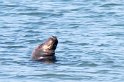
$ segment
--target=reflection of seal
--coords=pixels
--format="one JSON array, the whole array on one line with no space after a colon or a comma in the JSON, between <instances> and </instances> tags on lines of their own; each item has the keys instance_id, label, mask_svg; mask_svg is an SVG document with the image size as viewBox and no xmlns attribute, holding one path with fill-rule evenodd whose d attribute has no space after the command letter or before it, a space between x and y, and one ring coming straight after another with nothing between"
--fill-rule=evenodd
<instances>
[{"instance_id":1,"label":"reflection of seal","mask_svg":"<svg viewBox=\"0 0 124 82\"><path fill-rule=\"evenodd\" d=\"M57 46L58 42L57 38L55 36L51 36L53 37L48 38L48 40L38 46L34 51L32 55L32 59L34 60L43 61L51 62L56 60L55 54L55 50Z\"/></svg>"}]
</instances>

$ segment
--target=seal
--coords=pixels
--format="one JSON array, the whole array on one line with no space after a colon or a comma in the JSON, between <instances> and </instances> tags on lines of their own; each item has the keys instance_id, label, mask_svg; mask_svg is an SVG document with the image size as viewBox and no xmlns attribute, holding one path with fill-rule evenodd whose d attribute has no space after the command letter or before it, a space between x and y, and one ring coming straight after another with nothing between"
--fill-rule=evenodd
<instances>
[{"instance_id":1,"label":"seal","mask_svg":"<svg viewBox=\"0 0 124 82\"><path fill-rule=\"evenodd\" d=\"M36 47L32 54L32 58L33 60L42 61L52 62L56 61L55 51L58 43L58 40L56 36L52 36L48 38L45 42L41 44Z\"/></svg>"}]
</instances>

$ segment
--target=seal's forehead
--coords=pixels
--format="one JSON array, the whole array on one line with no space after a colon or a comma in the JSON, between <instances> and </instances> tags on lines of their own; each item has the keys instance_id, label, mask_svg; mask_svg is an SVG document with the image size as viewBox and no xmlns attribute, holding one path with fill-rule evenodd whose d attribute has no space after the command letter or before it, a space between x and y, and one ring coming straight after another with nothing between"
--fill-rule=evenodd
<instances>
[{"instance_id":1,"label":"seal's forehead","mask_svg":"<svg viewBox=\"0 0 124 82\"><path fill-rule=\"evenodd\" d=\"M46 45L45 45L41 48L45 50L50 48L50 46Z\"/></svg>"},{"instance_id":2,"label":"seal's forehead","mask_svg":"<svg viewBox=\"0 0 124 82\"><path fill-rule=\"evenodd\" d=\"M55 36L51 36L51 38L58 38Z\"/></svg>"},{"instance_id":3,"label":"seal's forehead","mask_svg":"<svg viewBox=\"0 0 124 82\"><path fill-rule=\"evenodd\" d=\"M51 36L50 39L57 40L57 37L55 36Z\"/></svg>"},{"instance_id":4,"label":"seal's forehead","mask_svg":"<svg viewBox=\"0 0 124 82\"><path fill-rule=\"evenodd\" d=\"M50 41L49 39L47 44L49 45L53 43L53 40L50 39Z\"/></svg>"},{"instance_id":5,"label":"seal's forehead","mask_svg":"<svg viewBox=\"0 0 124 82\"><path fill-rule=\"evenodd\" d=\"M44 43L46 44L50 44L54 43L55 40L51 38L50 38Z\"/></svg>"}]
</instances>

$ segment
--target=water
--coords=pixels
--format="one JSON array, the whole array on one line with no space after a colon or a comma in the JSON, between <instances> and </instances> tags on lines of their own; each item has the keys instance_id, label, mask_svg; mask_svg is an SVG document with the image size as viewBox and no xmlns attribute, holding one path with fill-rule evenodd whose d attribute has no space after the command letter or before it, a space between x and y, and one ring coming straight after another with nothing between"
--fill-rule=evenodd
<instances>
[{"instance_id":1,"label":"water","mask_svg":"<svg viewBox=\"0 0 124 82\"><path fill-rule=\"evenodd\" d=\"M0 82L18 82L16 81L25 82L123 82L124 78L124 19L124 0L43 0L20 0L22 1L16 0L0 0L0 59ZM60 41L56 50L57 62L53 64L49 64L40 62L32 61L31 59L31 55L34 48L45 40L52 35L56 35Z\"/></svg>"}]
</instances>

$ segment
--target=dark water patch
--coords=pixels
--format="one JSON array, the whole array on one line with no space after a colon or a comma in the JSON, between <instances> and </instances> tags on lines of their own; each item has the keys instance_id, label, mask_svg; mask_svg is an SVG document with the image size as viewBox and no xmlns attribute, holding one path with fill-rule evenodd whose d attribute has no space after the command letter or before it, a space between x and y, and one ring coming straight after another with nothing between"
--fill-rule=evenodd
<instances>
[{"instance_id":1,"label":"dark water patch","mask_svg":"<svg viewBox=\"0 0 124 82\"><path fill-rule=\"evenodd\" d=\"M60 43L65 44L71 44L76 43L70 40L67 40Z\"/></svg>"},{"instance_id":2,"label":"dark water patch","mask_svg":"<svg viewBox=\"0 0 124 82\"><path fill-rule=\"evenodd\" d=\"M52 14L48 12L25 12L23 13L21 12L17 14L21 15L25 15L38 16L50 16Z\"/></svg>"},{"instance_id":3,"label":"dark water patch","mask_svg":"<svg viewBox=\"0 0 124 82\"><path fill-rule=\"evenodd\" d=\"M49 78L56 77L54 76L61 77L68 77L72 75L60 74L49 74L51 73L47 74L37 75L36 76L44 77L47 78L45 77Z\"/></svg>"},{"instance_id":4,"label":"dark water patch","mask_svg":"<svg viewBox=\"0 0 124 82\"><path fill-rule=\"evenodd\" d=\"M114 65L115 64L114 60L115 61L114 59L106 59L102 60L103 62L102 61L103 65L104 65L108 67L110 67Z\"/></svg>"},{"instance_id":5,"label":"dark water patch","mask_svg":"<svg viewBox=\"0 0 124 82\"><path fill-rule=\"evenodd\" d=\"M29 61L21 60L16 60L18 61L14 61L11 63L19 65L24 66L28 65ZM25 59L27 59L26 57ZM23 58L24 58L24 57L23 56Z\"/></svg>"},{"instance_id":6,"label":"dark water patch","mask_svg":"<svg viewBox=\"0 0 124 82\"><path fill-rule=\"evenodd\" d=\"M91 44L87 43L77 43L77 45L83 46L87 46Z\"/></svg>"},{"instance_id":7,"label":"dark water patch","mask_svg":"<svg viewBox=\"0 0 124 82\"><path fill-rule=\"evenodd\" d=\"M118 64L114 64L116 65L112 65L112 68L116 68L123 69L124 67L124 65Z\"/></svg>"},{"instance_id":8,"label":"dark water patch","mask_svg":"<svg viewBox=\"0 0 124 82\"><path fill-rule=\"evenodd\" d=\"M57 13L55 14L51 14L51 17L58 17L56 18L61 17L64 15L61 13Z\"/></svg>"},{"instance_id":9,"label":"dark water patch","mask_svg":"<svg viewBox=\"0 0 124 82\"><path fill-rule=\"evenodd\" d=\"M2 48L12 48L10 49L15 48L25 48L25 46L21 46L15 45L10 45L6 46L2 46Z\"/></svg>"},{"instance_id":10,"label":"dark water patch","mask_svg":"<svg viewBox=\"0 0 124 82\"><path fill-rule=\"evenodd\" d=\"M69 28L76 29L80 27L78 26L83 26L83 25L79 23L80 24L76 23L71 23L70 25L69 23Z\"/></svg>"},{"instance_id":11,"label":"dark water patch","mask_svg":"<svg viewBox=\"0 0 124 82\"><path fill-rule=\"evenodd\" d=\"M5 79L10 77L10 75L2 73L0 73L0 79Z\"/></svg>"},{"instance_id":12,"label":"dark water patch","mask_svg":"<svg viewBox=\"0 0 124 82\"><path fill-rule=\"evenodd\" d=\"M28 32L34 34L41 33L40 30L32 29L28 29L30 30L25 30L25 32Z\"/></svg>"},{"instance_id":13,"label":"dark water patch","mask_svg":"<svg viewBox=\"0 0 124 82\"><path fill-rule=\"evenodd\" d=\"M45 78L43 79L48 78L50 79L55 78L53 79L57 78L62 79L60 78L64 79L65 78L66 80L67 76L69 78L70 77L71 79L71 76L70 75L62 74L52 74L48 73L50 74L46 74L36 75L30 75L32 74L28 75L16 75L12 77L15 78L24 78L31 79L34 78L41 79Z\"/></svg>"},{"instance_id":14,"label":"dark water patch","mask_svg":"<svg viewBox=\"0 0 124 82\"><path fill-rule=\"evenodd\" d=\"M25 42L30 44L31 43L32 44L42 42L40 39L33 39L35 40L32 39L30 40L26 40Z\"/></svg>"},{"instance_id":15,"label":"dark water patch","mask_svg":"<svg viewBox=\"0 0 124 82\"><path fill-rule=\"evenodd\" d=\"M84 18L98 18L98 19L106 16L104 15L96 14L92 14L94 15L84 16Z\"/></svg>"},{"instance_id":16,"label":"dark water patch","mask_svg":"<svg viewBox=\"0 0 124 82\"><path fill-rule=\"evenodd\" d=\"M35 11L33 12L38 11L38 7L33 7L25 5L21 5L21 6L15 9L18 9L16 10L20 12L21 10L21 12L30 11Z\"/></svg>"},{"instance_id":17,"label":"dark water patch","mask_svg":"<svg viewBox=\"0 0 124 82\"><path fill-rule=\"evenodd\" d=\"M106 74L107 74L112 70L101 70L97 71L97 73Z\"/></svg>"},{"instance_id":18,"label":"dark water patch","mask_svg":"<svg viewBox=\"0 0 124 82\"><path fill-rule=\"evenodd\" d=\"M71 11L78 11L82 10L82 7L77 8L71 9L69 10Z\"/></svg>"},{"instance_id":19,"label":"dark water patch","mask_svg":"<svg viewBox=\"0 0 124 82\"><path fill-rule=\"evenodd\" d=\"M77 80L83 80L81 79L85 80L92 79L92 77L90 76L78 76L77 74L77 78L75 78L76 74L75 76L67 77L68 76L62 77L60 77L61 81L62 79L69 80L71 79L72 81Z\"/></svg>"},{"instance_id":20,"label":"dark water patch","mask_svg":"<svg viewBox=\"0 0 124 82\"><path fill-rule=\"evenodd\" d=\"M124 36L124 33L120 32L110 32L112 33L107 33L106 36L111 36L120 37Z\"/></svg>"},{"instance_id":21,"label":"dark water patch","mask_svg":"<svg viewBox=\"0 0 124 82\"><path fill-rule=\"evenodd\" d=\"M57 0L59 1L53 0L55 2L70 2L74 0Z\"/></svg>"},{"instance_id":22,"label":"dark water patch","mask_svg":"<svg viewBox=\"0 0 124 82\"><path fill-rule=\"evenodd\" d=\"M119 6L123 6L123 4L115 3L105 3L107 4L103 4L103 5L99 7L112 7Z\"/></svg>"},{"instance_id":23,"label":"dark water patch","mask_svg":"<svg viewBox=\"0 0 124 82\"><path fill-rule=\"evenodd\" d=\"M88 61L82 61L76 66L87 67L94 67L98 66L98 64Z\"/></svg>"},{"instance_id":24,"label":"dark water patch","mask_svg":"<svg viewBox=\"0 0 124 82\"><path fill-rule=\"evenodd\" d=\"M18 79L23 78L27 78L29 76L25 75L14 75L9 78L12 78Z\"/></svg>"},{"instance_id":25,"label":"dark water patch","mask_svg":"<svg viewBox=\"0 0 124 82\"><path fill-rule=\"evenodd\" d=\"M12 65L13 63L12 64L13 60L11 57L10 59L8 55L7 54L8 58L0 58L1 60L1 65Z\"/></svg>"},{"instance_id":26,"label":"dark water patch","mask_svg":"<svg viewBox=\"0 0 124 82\"><path fill-rule=\"evenodd\" d=\"M68 66L72 66L76 65L78 60L74 60L73 58L73 61L71 57L57 57L57 61L56 64L66 66L70 65ZM66 61L66 62L65 63L65 61Z\"/></svg>"},{"instance_id":27,"label":"dark water patch","mask_svg":"<svg viewBox=\"0 0 124 82\"><path fill-rule=\"evenodd\" d=\"M40 25L44 25L49 24L43 21L29 21L31 22L19 23L21 24L30 25L35 24L38 25L36 24Z\"/></svg>"},{"instance_id":28,"label":"dark water patch","mask_svg":"<svg viewBox=\"0 0 124 82\"><path fill-rule=\"evenodd\" d=\"M63 16L63 14L62 13L51 13L51 12L37 12L37 11L36 12L24 12L23 14L22 12L18 13L19 15L39 16L39 17L47 18L47 17L60 17L60 16ZM16 13L17 14L17 13Z\"/></svg>"},{"instance_id":29,"label":"dark water patch","mask_svg":"<svg viewBox=\"0 0 124 82\"><path fill-rule=\"evenodd\" d=\"M5 25L1 26L0 27L0 28L7 29L11 27L7 26L3 26Z\"/></svg>"},{"instance_id":30,"label":"dark water patch","mask_svg":"<svg viewBox=\"0 0 124 82\"><path fill-rule=\"evenodd\" d=\"M108 44L100 44L96 46L103 47L110 47L112 45Z\"/></svg>"},{"instance_id":31,"label":"dark water patch","mask_svg":"<svg viewBox=\"0 0 124 82\"><path fill-rule=\"evenodd\" d=\"M24 37L27 38L35 36L36 35L31 35L25 34ZM29 31L28 30L28 32L29 32Z\"/></svg>"},{"instance_id":32,"label":"dark water patch","mask_svg":"<svg viewBox=\"0 0 124 82\"><path fill-rule=\"evenodd\" d=\"M15 60L13 55L8 55L8 59L7 57L5 58L0 58L1 60L1 65L6 65L11 66L15 65L14 66L16 65L21 66L28 66L26 65L30 64L30 60L29 62L30 57L21 57L20 59L17 53L15 56L17 59L16 58ZM22 55L23 55L23 54L22 53ZM21 60L21 58L22 58L22 59Z\"/></svg>"},{"instance_id":33,"label":"dark water patch","mask_svg":"<svg viewBox=\"0 0 124 82\"><path fill-rule=\"evenodd\" d=\"M12 45L13 44L14 46L15 42L11 41L12 42L0 42L1 44Z\"/></svg>"},{"instance_id":34,"label":"dark water patch","mask_svg":"<svg viewBox=\"0 0 124 82\"><path fill-rule=\"evenodd\" d=\"M2 60L12 61L14 59L7 57L9 58L0 58ZM8 54L3 54L6 55L8 56Z\"/></svg>"},{"instance_id":35,"label":"dark water patch","mask_svg":"<svg viewBox=\"0 0 124 82\"><path fill-rule=\"evenodd\" d=\"M114 24L112 25L111 26L123 27L124 25L124 24ZM122 27L122 29L123 29L123 28Z\"/></svg>"},{"instance_id":36,"label":"dark water patch","mask_svg":"<svg viewBox=\"0 0 124 82\"><path fill-rule=\"evenodd\" d=\"M4 5L0 5L2 7L11 7L9 8L13 7L11 8L19 7L19 5L13 4L8 4Z\"/></svg>"}]
</instances>

